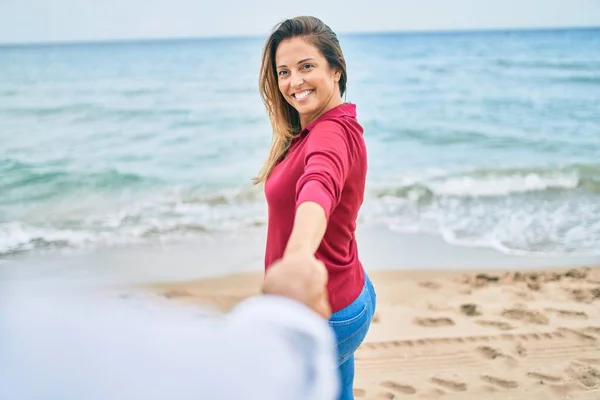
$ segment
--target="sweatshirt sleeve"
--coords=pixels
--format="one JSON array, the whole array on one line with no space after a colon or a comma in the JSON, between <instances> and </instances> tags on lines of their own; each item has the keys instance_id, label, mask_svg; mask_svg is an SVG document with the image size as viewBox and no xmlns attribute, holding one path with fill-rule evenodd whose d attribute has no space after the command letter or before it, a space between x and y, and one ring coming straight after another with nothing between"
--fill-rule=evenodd
<instances>
[{"instance_id":1,"label":"sweatshirt sleeve","mask_svg":"<svg viewBox=\"0 0 600 400\"><path fill-rule=\"evenodd\" d=\"M113 296L76 292L61 287L56 290L43 288L34 296L20 285L9 285L0 289L0 399L40 399L51 398L69 400L189 399L332 400L337 398L339 391L335 338L326 321L307 307L291 299L273 295L254 296L239 303L227 314L221 315L203 309L135 295L125 301L118 293Z\"/></svg>"},{"instance_id":2,"label":"sweatshirt sleeve","mask_svg":"<svg viewBox=\"0 0 600 400\"><path fill-rule=\"evenodd\" d=\"M322 206L328 219L335 206L339 203L347 176L356 154L356 147L350 133L339 123L334 121L322 121L308 136L304 162L305 166L304 171L297 183L296 190L296 207L307 201L314 201Z\"/></svg>"},{"instance_id":3,"label":"sweatshirt sleeve","mask_svg":"<svg viewBox=\"0 0 600 400\"><path fill-rule=\"evenodd\" d=\"M339 379L337 373L337 361L335 347L335 338L326 321L305 306L285 297L270 295L263 295L247 299L236 306L227 317L228 331L234 332L238 340L259 353L255 357L249 356L248 360L240 359L242 355L237 353L238 363L247 364L248 378L258 387L265 388L260 399L294 399L334 400L339 394ZM268 376L257 371L270 371ZM249 371L256 369L254 373Z\"/></svg>"}]
</instances>

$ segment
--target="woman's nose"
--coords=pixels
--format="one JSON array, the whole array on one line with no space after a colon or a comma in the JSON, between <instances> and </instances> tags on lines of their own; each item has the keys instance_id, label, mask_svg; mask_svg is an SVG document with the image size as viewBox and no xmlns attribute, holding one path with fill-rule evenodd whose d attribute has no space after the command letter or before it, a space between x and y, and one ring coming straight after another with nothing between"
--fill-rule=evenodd
<instances>
[{"instance_id":1,"label":"woman's nose","mask_svg":"<svg viewBox=\"0 0 600 400\"><path fill-rule=\"evenodd\" d=\"M292 73L291 80L291 85L296 88L301 86L303 84L304 80L300 73Z\"/></svg>"}]
</instances>

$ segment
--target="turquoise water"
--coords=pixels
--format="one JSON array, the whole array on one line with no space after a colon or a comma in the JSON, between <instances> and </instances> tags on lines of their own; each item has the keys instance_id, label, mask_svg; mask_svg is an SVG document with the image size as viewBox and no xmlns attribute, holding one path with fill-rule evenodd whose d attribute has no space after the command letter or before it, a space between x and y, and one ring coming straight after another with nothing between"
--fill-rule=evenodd
<instances>
[{"instance_id":1,"label":"turquoise water","mask_svg":"<svg viewBox=\"0 0 600 400\"><path fill-rule=\"evenodd\" d=\"M263 38L245 38L22 46L0 46L0 257L22 252L92 248L178 239L264 226L267 210L260 187L251 187L250 180L259 169L270 142L270 127L256 87ZM600 254L600 29L576 30L366 35L340 36L348 64L349 79L347 101L356 103L369 151L368 193L360 216L361 224L382 224L392 230L436 233L455 244L492 247L513 254Z\"/></svg>"}]
</instances>

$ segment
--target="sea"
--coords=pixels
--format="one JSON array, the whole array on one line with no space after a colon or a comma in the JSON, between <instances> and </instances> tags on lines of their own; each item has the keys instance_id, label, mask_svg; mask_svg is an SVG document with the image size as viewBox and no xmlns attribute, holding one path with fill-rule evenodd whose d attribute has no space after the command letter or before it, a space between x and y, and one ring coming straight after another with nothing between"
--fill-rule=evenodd
<instances>
[{"instance_id":1,"label":"sea","mask_svg":"<svg viewBox=\"0 0 600 400\"><path fill-rule=\"evenodd\" d=\"M266 206L262 187L251 184L266 157L271 139L271 128L258 91L258 74L265 37L213 38L12 45L0 45L0 259L40 253L60 253L190 240L266 229ZM357 105L358 121L363 125L369 158L367 190L358 226L379 226L391 232L436 235L451 245L492 248L512 256L600 255L600 29L562 29L558 30L507 30L450 32L339 34L348 67L348 92L344 100Z\"/></svg>"}]
</instances>

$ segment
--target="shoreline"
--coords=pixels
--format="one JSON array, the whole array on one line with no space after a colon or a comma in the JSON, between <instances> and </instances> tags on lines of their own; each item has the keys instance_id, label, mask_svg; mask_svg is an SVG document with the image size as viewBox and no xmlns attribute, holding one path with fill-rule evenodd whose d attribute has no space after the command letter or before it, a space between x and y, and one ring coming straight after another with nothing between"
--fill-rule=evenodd
<instances>
[{"instance_id":1,"label":"shoreline","mask_svg":"<svg viewBox=\"0 0 600 400\"><path fill-rule=\"evenodd\" d=\"M71 251L67 254L57 251L39 254L24 254L0 259L0 285L3 281L38 282L96 285L134 285L151 282L165 282L217 277L240 273L263 271L263 258L265 235L263 226L245 231L201 236L183 240L75 251ZM530 256L508 255L492 248L464 246L449 244L439 236L426 233L406 233L391 231L380 225L358 229L357 236L361 261L367 271L410 270L444 271L461 270L489 270L563 268L600 265L600 256Z\"/></svg>"}]
</instances>

